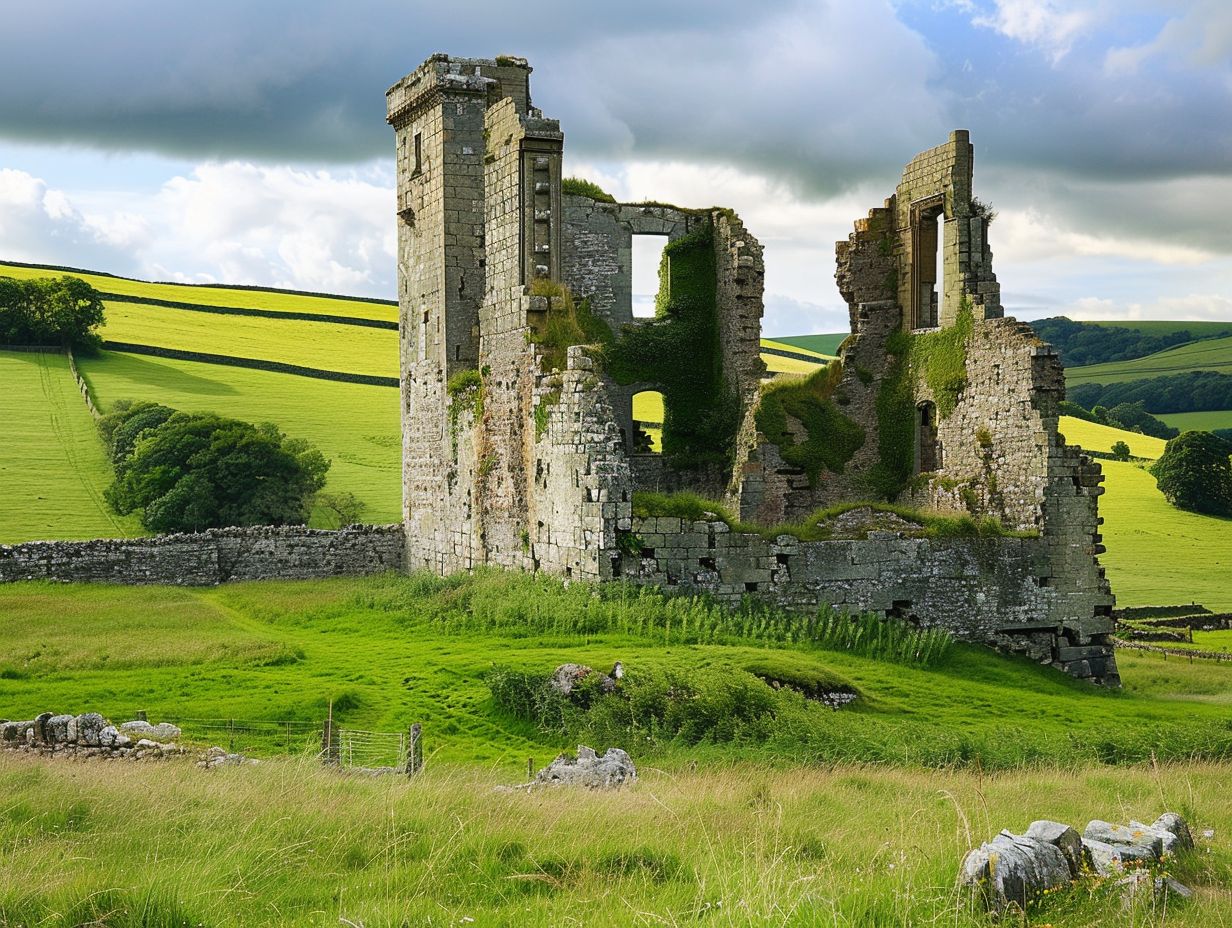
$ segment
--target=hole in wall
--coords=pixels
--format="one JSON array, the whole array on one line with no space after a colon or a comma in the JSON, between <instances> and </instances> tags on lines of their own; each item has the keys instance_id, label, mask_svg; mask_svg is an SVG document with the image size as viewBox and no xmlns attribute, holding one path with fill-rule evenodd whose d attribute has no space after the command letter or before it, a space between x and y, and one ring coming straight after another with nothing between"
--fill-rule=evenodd
<instances>
[{"instance_id":1,"label":"hole in wall","mask_svg":"<svg viewBox=\"0 0 1232 928\"><path fill-rule=\"evenodd\" d=\"M632 311L634 318L653 318L655 314L655 299L659 289L659 271L663 250L668 241L667 235L634 235L632 241L632 266L631 271Z\"/></svg>"},{"instance_id":2,"label":"hole in wall","mask_svg":"<svg viewBox=\"0 0 1232 928\"><path fill-rule=\"evenodd\" d=\"M633 449L634 453L662 453L662 425L664 417L664 400L662 392L647 390L635 394L632 399L632 417L634 421L634 434Z\"/></svg>"}]
</instances>

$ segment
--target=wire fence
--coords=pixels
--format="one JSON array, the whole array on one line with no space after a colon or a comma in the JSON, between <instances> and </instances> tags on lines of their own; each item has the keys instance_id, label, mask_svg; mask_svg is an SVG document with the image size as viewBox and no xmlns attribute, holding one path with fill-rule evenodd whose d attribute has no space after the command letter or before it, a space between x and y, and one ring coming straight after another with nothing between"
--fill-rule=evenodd
<instances>
[{"instance_id":1,"label":"wire fence","mask_svg":"<svg viewBox=\"0 0 1232 928\"><path fill-rule=\"evenodd\" d=\"M406 767L408 747L408 732L379 732L338 728L336 759L339 766L361 768Z\"/></svg>"},{"instance_id":2,"label":"wire fence","mask_svg":"<svg viewBox=\"0 0 1232 928\"><path fill-rule=\"evenodd\" d=\"M321 750L322 723L287 720L256 720L229 718L212 718L162 717L160 721L167 721L181 728L183 740L222 747L232 753L281 754L301 754L308 750Z\"/></svg>"}]
</instances>

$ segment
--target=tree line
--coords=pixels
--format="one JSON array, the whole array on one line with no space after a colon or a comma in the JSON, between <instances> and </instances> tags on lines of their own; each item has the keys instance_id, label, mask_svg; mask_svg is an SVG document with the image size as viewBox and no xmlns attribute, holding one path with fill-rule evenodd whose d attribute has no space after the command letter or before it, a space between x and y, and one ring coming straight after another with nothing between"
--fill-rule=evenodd
<instances>
[{"instance_id":1,"label":"tree line","mask_svg":"<svg viewBox=\"0 0 1232 928\"><path fill-rule=\"evenodd\" d=\"M102 338L95 330L104 323L104 306L99 292L80 278L64 275L57 277L22 280L0 276L0 345L30 345L68 347L79 350L94 351L101 345Z\"/></svg>"}]
</instances>

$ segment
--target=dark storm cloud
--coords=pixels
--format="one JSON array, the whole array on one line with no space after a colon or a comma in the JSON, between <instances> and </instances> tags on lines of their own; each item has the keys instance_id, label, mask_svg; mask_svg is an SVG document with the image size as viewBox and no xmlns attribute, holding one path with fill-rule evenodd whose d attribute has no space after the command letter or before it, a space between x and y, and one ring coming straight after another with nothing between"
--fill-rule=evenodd
<instances>
[{"instance_id":1,"label":"dark storm cloud","mask_svg":"<svg viewBox=\"0 0 1232 928\"><path fill-rule=\"evenodd\" d=\"M477 56L525 54L536 68L535 101L564 124L571 152L582 157L682 158L735 164L789 181L803 195L826 194L875 177L891 185L902 162L960 125L972 129L982 162L1092 177L1155 178L1232 171L1232 79L1225 59L1203 47L1203 67L1189 67L1179 38L1127 54L1109 71L1109 45L1087 35L1060 59L971 22L968 16L911 0L766 0L754 6L734 0L629 0L621 3L471 1L464 5L381 0L172 3L126 0L106 3L53 2L5 11L8 44L0 61L0 135L13 139L81 144L112 150L144 150L191 158L232 157L277 161L346 163L386 156L392 143L384 120L383 90L434 51Z\"/></svg>"}]
</instances>

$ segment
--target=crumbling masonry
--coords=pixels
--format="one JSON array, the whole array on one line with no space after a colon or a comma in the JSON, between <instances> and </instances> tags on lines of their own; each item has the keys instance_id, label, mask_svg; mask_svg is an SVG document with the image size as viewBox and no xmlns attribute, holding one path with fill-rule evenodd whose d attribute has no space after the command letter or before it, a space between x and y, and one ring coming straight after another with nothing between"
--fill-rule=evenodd
<instances>
[{"instance_id":1,"label":"crumbling masonry","mask_svg":"<svg viewBox=\"0 0 1232 928\"><path fill-rule=\"evenodd\" d=\"M563 132L531 105L528 64L520 58L464 59L435 55L388 91L388 120L396 132L406 567L450 573L488 564L584 579L622 578L737 601L749 595L797 608L829 603L852 610L876 610L1028 655L1080 677L1115 685L1118 678L1109 639L1113 598L1098 564L1100 467L1065 444L1056 427L1063 371L1053 350L1002 311L987 238L990 216L971 193L972 149L964 130L910 162L895 193L838 245L837 285L850 306L852 334L827 372L785 392L767 384L759 350L763 271L762 248L731 210L613 203L571 193L562 180ZM916 509L998 520L1009 532L938 537L887 513L861 509L828 519L810 533L734 531L726 521L633 516L634 492L686 490L722 500L744 522L765 526L801 520L819 508L860 500L892 500ZM634 319L631 302L632 238L642 234L667 235L657 319ZM635 392L662 388L667 406L662 455L647 453L630 408ZM559 336L574 307L588 338Z\"/></svg>"}]
</instances>

